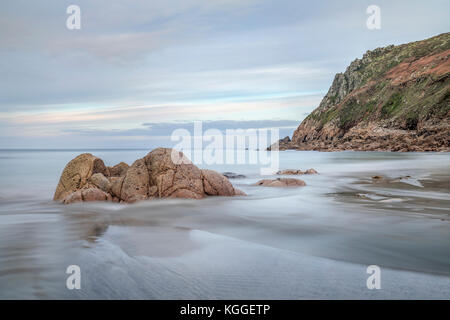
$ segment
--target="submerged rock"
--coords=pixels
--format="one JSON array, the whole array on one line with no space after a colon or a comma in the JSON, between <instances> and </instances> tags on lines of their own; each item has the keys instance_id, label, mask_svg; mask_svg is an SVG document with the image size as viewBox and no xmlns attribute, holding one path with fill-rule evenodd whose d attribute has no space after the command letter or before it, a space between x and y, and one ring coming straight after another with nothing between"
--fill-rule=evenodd
<instances>
[{"instance_id":1,"label":"submerged rock","mask_svg":"<svg viewBox=\"0 0 450 320\"><path fill-rule=\"evenodd\" d=\"M106 167L102 160L90 154L83 154L70 161L66 166L62 174L53 199L66 204L75 202L88 201L104 201L125 202L129 203L146 199L161 198L184 198L199 199L209 196L225 196L246 195L242 191L235 189L225 176L213 170L201 170L193 164L182 153L171 149L159 148L154 150L141 159L137 160L130 166L122 162L113 167ZM184 160L175 164L172 160L174 155Z\"/></svg>"},{"instance_id":2,"label":"submerged rock","mask_svg":"<svg viewBox=\"0 0 450 320\"><path fill-rule=\"evenodd\" d=\"M261 180L254 184L255 185L259 186L276 187L295 187L306 186L306 184L303 180L291 178L279 178L275 179L265 179Z\"/></svg>"},{"instance_id":3,"label":"submerged rock","mask_svg":"<svg viewBox=\"0 0 450 320\"><path fill-rule=\"evenodd\" d=\"M311 168L305 171L292 169L281 170L277 172L277 175L302 175L306 174L307 175L314 174L318 174L318 173L315 169Z\"/></svg>"},{"instance_id":4,"label":"submerged rock","mask_svg":"<svg viewBox=\"0 0 450 320\"><path fill-rule=\"evenodd\" d=\"M143 200L148 198L149 188L149 174L144 159L139 159L134 162L130 167L127 172L122 183L120 192L120 199L126 202L134 202L139 200Z\"/></svg>"},{"instance_id":5,"label":"submerged rock","mask_svg":"<svg viewBox=\"0 0 450 320\"><path fill-rule=\"evenodd\" d=\"M246 178L246 176L241 174L239 174L232 172L223 172L222 175L229 179L241 179Z\"/></svg>"}]
</instances>

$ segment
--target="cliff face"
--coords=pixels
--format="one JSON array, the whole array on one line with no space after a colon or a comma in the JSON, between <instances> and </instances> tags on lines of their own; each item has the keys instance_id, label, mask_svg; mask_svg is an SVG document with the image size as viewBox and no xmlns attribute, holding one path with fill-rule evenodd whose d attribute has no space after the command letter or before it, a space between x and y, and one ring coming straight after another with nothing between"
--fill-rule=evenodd
<instances>
[{"instance_id":1,"label":"cliff face","mask_svg":"<svg viewBox=\"0 0 450 320\"><path fill-rule=\"evenodd\" d=\"M295 131L291 142L280 145L280 149L318 150L332 151L337 150L380 150L403 151L450 151L450 101L449 97L450 85L449 79L450 71L450 32L429 39L397 46L390 46L369 51L363 57L352 62L345 72L337 74L328 92L319 105L300 125Z\"/></svg>"}]
</instances>

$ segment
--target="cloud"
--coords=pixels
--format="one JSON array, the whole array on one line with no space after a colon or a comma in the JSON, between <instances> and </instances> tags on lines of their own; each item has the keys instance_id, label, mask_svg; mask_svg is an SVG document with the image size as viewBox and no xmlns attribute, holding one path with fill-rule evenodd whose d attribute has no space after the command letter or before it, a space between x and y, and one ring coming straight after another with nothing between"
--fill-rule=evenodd
<instances>
[{"instance_id":1,"label":"cloud","mask_svg":"<svg viewBox=\"0 0 450 320\"><path fill-rule=\"evenodd\" d=\"M184 122L172 122L150 123L142 123L143 128L136 128L123 130L113 129L109 130L89 129L68 129L62 130L62 132L80 135L85 135L93 137L98 136L145 136L166 137L170 137L175 130L179 129L183 129L187 130L193 134L194 130L194 121L188 121ZM214 129L218 130L223 133L226 133L226 130L234 130L241 129L245 130L254 129L271 129L269 128L286 129L291 131L299 125L299 121L293 120L252 120L246 121L224 120L220 120L216 121L196 121L201 126L203 133L207 130Z\"/></svg>"},{"instance_id":2,"label":"cloud","mask_svg":"<svg viewBox=\"0 0 450 320\"><path fill-rule=\"evenodd\" d=\"M335 73L343 71L349 62L369 49L379 46L421 39L448 30L449 22L445 15L448 2L435 0L428 3L380 1L382 12L382 30L373 33L365 27L366 3L350 1L312 3L299 1L253 1L223 0L132 1L106 0L97 1L81 0L77 2L82 11L82 29L75 32L65 28L66 8L72 2L43 0L32 4L19 0L0 3L0 73L0 111L58 108L61 104L109 105L170 103L176 101L217 98L227 99L234 96L253 96L260 93L326 91ZM426 24L426 29L419 27Z\"/></svg>"},{"instance_id":3,"label":"cloud","mask_svg":"<svg viewBox=\"0 0 450 320\"><path fill-rule=\"evenodd\" d=\"M144 123L140 126L128 129L107 129L85 128L60 128L56 133L44 127L40 127L40 132L24 132L23 130L15 131L10 128L5 132L1 132L0 137L0 144L1 148L31 148L70 149L77 148L84 149L107 148L128 148L151 149L157 147L173 147L176 143L170 140L173 132L178 129L185 129L193 136L196 134L193 121L180 121L176 122L150 123ZM264 120L242 121L221 120L219 121L203 121L201 133L206 135L206 131L210 129L216 129L225 134L227 130L270 129L274 128L279 129L279 136L282 137L289 135L290 137L300 121L290 120ZM3 126L0 130L4 130Z\"/></svg>"},{"instance_id":4,"label":"cloud","mask_svg":"<svg viewBox=\"0 0 450 320\"><path fill-rule=\"evenodd\" d=\"M63 106L57 109L50 109L45 111L37 110L22 112L6 112L0 113L0 117L6 123L17 126L55 128L79 127L114 128L134 127L143 121L158 120L153 122L207 120L261 120L269 118L276 120L290 118L300 122L304 113L313 110L319 103L324 93L296 95L282 94L275 94L250 97L236 97L227 102L220 99L206 102L198 101L149 105L139 105L108 107L86 108Z\"/></svg>"},{"instance_id":5,"label":"cloud","mask_svg":"<svg viewBox=\"0 0 450 320\"><path fill-rule=\"evenodd\" d=\"M377 31L368 30L365 23L368 1L322 1L318 2L285 0L177 0L171 1L77 0L82 16L82 30L72 31L65 27L66 9L73 1L42 0L33 2L18 0L0 2L0 131L3 135L0 146L16 139L17 145L56 144L75 143L81 145L107 143L103 140L89 141L83 130L104 131L147 130L139 125L143 122L161 123L198 120L236 120L292 119L299 121L318 104L332 82L335 73L344 71L349 63L369 49L423 39L447 31L450 25L447 15L450 4L445 0L415 1L378 1L382 16L382 29Z\"/></svg>"}]
</instances>

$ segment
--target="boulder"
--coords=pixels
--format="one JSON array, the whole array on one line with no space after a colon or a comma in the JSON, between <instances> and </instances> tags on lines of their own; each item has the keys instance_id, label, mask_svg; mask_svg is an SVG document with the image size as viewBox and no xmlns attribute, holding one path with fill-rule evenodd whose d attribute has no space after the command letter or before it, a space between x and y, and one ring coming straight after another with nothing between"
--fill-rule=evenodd
<instances>
[{"instance_id":1,"label":"boulder","mask_svg":"<svg viewBox=\"0 0 450 320\"><path fill-rule=\"evenodd\" d=\"M143 200L148 198L149 190L149 173L146 166L144 159L139 159L134 162L127 171L125 176L119 193L120 193L119 198L126 202L134 202L139 200Z\"/></svg>"},{"instance_id":2,"label":"boulder","mask_svg":"<svg viewBox=\"0 0 450 320\"><path fill-rule=\"evenodd\" d=\"M110 194L103 191L95 187L91 187L89 188L85 188L74 192L68 195L63 199L62 198L62 203L67 204L78 202L87 201L112 201L112 197Z\"/></svg>"},{"instance_id":3,"label":"boulder","mask_svg":"<svg viewBox=\"0 0 450 320\"><path fill-rule=\"evenodd\" d=\"M147 154L144 158L145 163L150 174L149 179L150 186L156 186L156 191L153 196L160 198L169 197L195 198L195 199L204 197L205 195L201 170L191 163L182 153L172 149L164 148L158 148ZM183 189L191 191L189 192L179 192Z\"/></svg>"},{"instance_id":4,"label":"boulder","mask_svg":"<svg viewBox=\"0 0 450 320\"><path fill-rule=\"evenodd\" d=\"M129 168L129 165L123 162L120 162L120 163L112 167L108 167L110 174L111 177L120 177L124 176Z\"/></svg>"},{"instance_id":5,"label":"boulder","mask_svg":"<svg viewBox=\"0 0 450 320\"><path fill-rule=\"evenodd\" d=\"M110 180L111 185L110 190L111 194L115 197L119 199L121 199L121 195L122 187L125 177L111 177Z\"/></svg>"},{"instance_id":6,"label":"boulder","mask_svg":"<svg viewBox=\"0 0 450 320\"><path fill-rule=\"evenodd\" d=\"M306 184L303 180L291 178L279 178L275 179L265 179L261 180L254 184L254 185L258 186L275 187L295 187L306 186Z\"/></svg>"},{"instance_id":7,"label":"boulder","mask_svg":"<svg viewBox=\"0 0 450 320\"><path fill-rule=\"evenodd\" d=\"M172 198L176 198L195 199L200 199L204 198L204 195L199 194L193 191L186 189L178 189L176 190L167 197Z\"/></svg>"},{"instance_id":8,"label":"boulder","mask_svg":"<svg viewBox=\"0 0 450 320\"><path fill-rule=\"evenodd\" d=\"M99 172L105 176L109 176L108 170L102 160L88 153L85 153L78 156L69 162L64 169L61 176L54 195L54 200L61 200L70 194L84 187L92 175Z\"/></svg>"},{"instance_id":9,"label":"boulder","mask_svg":"<svg viewBox=\"0 0 450 320\"><path fill-rule=\"evenodd\" d=\"M110 192L111 186L111 184L109 180L101 173L95 173L90 177L89 182L91 183L100 189L105 192Z\"/></svg>"},{"instance_id":10,"label":"boulder","mask_svg":"<svg viewBox=\"0 0 450 320\"><path fill-rule=\"evenodd\" d=\"M205 170L201 170L202 174L204 191L207 195L220 196L234 196L235 192L234 188L227 178L221 174L217 172L212 170L208 170L204 169Z\"/></svg>"},{"instance_id":11,"label":"boulder","mask_svg":"<svg viewBox=\"0 0 450 320\"><path fill-rule=\"evenodd\" d=\"M68 204L77 202L81 202L83 201L81 193L81 190L78 190L66 196L62 201L64 204Z\"/></svg>"},{"instance_id":12,"label":"boulder","mask_svg":"<svg viewBox=\"0 0 450 320\"><path fill-rule=\"evenodd\" d=\"M307 170L306 169L305 174L318 174L318 173L315 169L311 168Z\"/></svg>"},{"instance_id":13,"label":"boulder","mask_svg":"<svg viewBox=\"0 0 450 320\"><path fill-rule=\"evenodd\" d=\"M97 188L88 188L81 191L81 194L83 201L101 201L112 200L112 198L110 194L108 194Z\"/></svg>"}]
</instances>

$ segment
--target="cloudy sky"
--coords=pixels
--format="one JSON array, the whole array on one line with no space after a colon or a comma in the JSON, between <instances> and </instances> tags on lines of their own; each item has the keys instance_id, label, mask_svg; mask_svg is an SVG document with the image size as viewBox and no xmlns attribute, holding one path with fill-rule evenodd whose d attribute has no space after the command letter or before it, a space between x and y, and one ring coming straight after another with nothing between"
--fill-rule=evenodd
<instances>
[{"instance_id":1,"label":"cloudy sky","mask_svg":"<svg viewBox=\"0 0 450 320\"><path fill-rule=\"evenodd\" d=\"M318 105L337 72L342 72L350 62L372 48L424 39L450 30L448 15L450 4L448 0L367 1L233 0L83 0L36 1L6 0L0 2L0 148L108 148L113 147L148 148L167 143L163 140L173 129L183 127L191 129L193 120L208 121L208 126L218 128L281 127L281 135L291 133L304 117ZM76 3L81 9L81 30L70 30L66 27L67 7ZM381 8L381 30L368 30L366 8L373 3Z\"/></svg>"}]
</instances>

